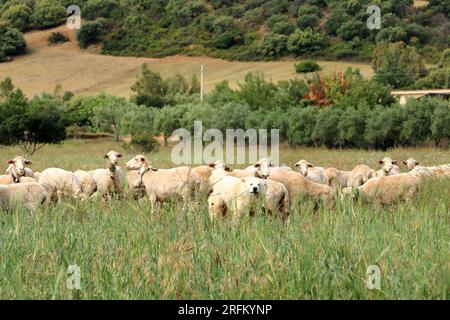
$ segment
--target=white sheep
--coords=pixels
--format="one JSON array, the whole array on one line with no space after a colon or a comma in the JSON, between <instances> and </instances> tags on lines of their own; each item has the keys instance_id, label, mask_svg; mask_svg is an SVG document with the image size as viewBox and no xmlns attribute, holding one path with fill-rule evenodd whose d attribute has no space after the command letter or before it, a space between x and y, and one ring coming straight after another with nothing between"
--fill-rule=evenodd
<instances>
[{"instance_id":1,"label":"white sheep","mask_svg":"<svg viewBox=\"0 0 450 320\"><path fill-rule=\"evenodd\" d=\"M6 184L19 183L22 177L29 177L33 178L34 176L33 171L25 166L27 165L31 165L32 161L26 159L22 156L18 156L13 159L7 161L9 165L4 175L0 175L0 184ZM25 179L24 182L29 181L28 179Z\"/></svg>"},{"instance_id":2,"label":"white sheep","mask_svg":"<svg viewBox=\"0 0 450 320\"><path fill-rule=\"evenodd\" d=\"M44 187L38 183L34 182L29 183L20 183L0 186L0 204L3 209L10 209L16 206L21 204L26 205L29 209L34 210L46 200L47 193Z\"/></svg>"},{"instance_id":3,"label":"white sheep","mask_svg":"<svg viewBox=\"0 0 450 320\"><path fill-rule=\"evenodd\" d=\"M322 184L327 184L327 180L324 171L326 170L322 167L316 167L307 161L302 159L303 160L301 160L294 164L294 166L299 172L302 175L311 181Z\"/></svg>"},{"instance_id":4,"label":"white sheep","mask_svg":"<svg viewBox=\"0 0 450 320\"><path fill-rule=\"evenodd\" d=\"M71 196L76 199L84 200L86 197L83 193L78 180L73 172L58 168L49 168L44 170L41 174L39 179L39 183L44 187L48 194L47 200L56 200L61 201L64 196Z\"/></svg>"},{"instance_id":5,"label":"white sheep","mask_svg":"<svg viewBox=\"0 0 450 320\"><path fill-rule=\"evenodd\" d=\"M123 155L114 151L110 151L103 157L108 160L107 164L108 168L106 169L98 169L87 172L94 178L97 186L97 190L92 197L96 197L100 195L104 197L105 199L114 195L115 194L122 196L125 183L125 176L122 170L118 165L118 161Z\"/></svg>"},{"instance_id":6,"label":"white sheep","mask_svg":"<svg viewBox=\"0 0 450 320\"><path fill-rule=\"evenodd\" d=\"M397 161L392 159L388 157L386 157L379 161L380 162L378 163L382 165L382 169L378 170L374 176L378 177L387 176L391 176L401 174L401 172L399 168L396 164L397 164Z\"/></svg>"},{"instance_id":7,"label":"white sheep","mask_svg":"<svg viewBox=\"0 0 450 320\"><path fill-rule=\"evenodd\" d=\"M87 198L92 197L97 190L97 184L95 180L92 175L85 171L79 170L78 170L74 172L75 177L77 178L83 193Z\"/></svg>"}]
</instances>

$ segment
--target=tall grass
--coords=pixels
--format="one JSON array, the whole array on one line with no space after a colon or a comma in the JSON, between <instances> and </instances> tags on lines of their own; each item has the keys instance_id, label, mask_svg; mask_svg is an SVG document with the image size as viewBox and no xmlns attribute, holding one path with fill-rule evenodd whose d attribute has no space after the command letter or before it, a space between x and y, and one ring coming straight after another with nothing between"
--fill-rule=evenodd
<instances>
[{"instance_id":1,"label":"tall grass","mask_svg":"<svg viewBox=\"0 0 450 320\"><path fill-rule=\"evenodd\" d=\"M182 203L170 202L157 213L151 216L148 201L140 203L131 199L80 203L69 200L60 204L43 208L31 215L24 207L0 215L0 299L30 298L51 299L241 299L450 299L450 180L437 182L425 181L416 200L410 205L402 203L385 207L362 203L338 202L335 208L321 207L314 212L312 203L300 202L287 225L277 219L269 218L260 213L253 218L245 218L237 225L228 220L213 223L209 220L205 201L183 207ZM99 156L110 149L120 149L111 142L69 142L61 146L47 147L33 157L35 169L40 170L46 167L57 166L69 169L104 167L104 160ZM375 159L387 154L378 152L295 149L281 151L282 161L290 164L295 160L305 158L318 165L349 168L360 161L375 166ZM429 164L450 162L450 152L431 149L408 149L389 152L393 158L403 159L410 156ZM381 290L368 290L366 284L366 267L375 264L381 268ZM81 290L69 290L66 285L68 266L74 264L81 268ZM156 166L170 166L167 149L149 155ZM5 148L1 150L1 161L20 152L14 148ZM126 152L125 160L133 153Z\"/></svg>"}]
</instances>

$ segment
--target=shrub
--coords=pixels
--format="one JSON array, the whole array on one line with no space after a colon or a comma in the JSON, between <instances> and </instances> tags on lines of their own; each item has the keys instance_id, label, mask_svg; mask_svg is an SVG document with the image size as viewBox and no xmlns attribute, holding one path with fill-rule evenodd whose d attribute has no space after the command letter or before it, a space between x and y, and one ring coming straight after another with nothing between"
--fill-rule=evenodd
<instances>
[{"instance_id":1,"label":"shrub","mask_svg":"<svg viewBox=\"0 0 450 320\"><path fill-rule=\"evenodd\" d=\"M318 63L312 60L306 60L308 61L304 61L297 64L295 64L295 69L297 73L306 73L313 72L321 70L321 69Z\"/></svg>"},{"instance_id":2,"label":"shrub","mask_svg":"<svg viewBox=\"0 0 450 320\"><path fill-rule=\"evenodd\" d=\"M318 112L317 108L313 107L308 107L306 108L292 108L289 112L288 117L288 128L287 133L289 144L294 145L302 145L311 146L315 144L313 137L312 139L313 132L317 122L317 118Z\"/></svg>"},{"instance_id":3,"label":"shrub","mask_svg":"<svg viewBox=\"0 0 450 320\"><path fill-rule=\"evenodd\" d=\"M319 18L317 15L311 14L307 14L309 15L303 15L298 17L297 20L297 26L302 29L309 28L316 28L319 22Z\"/></svg>"},{"instance_id":4,"label":"shrub","mask_svg":"<svg viewBox=\"0 0 450 320\"><path fill-rule=\"evenodd\" d=\"M432 138L435 140L436 144L442 139L450 139L450 106L447 102L443 101L439 102L434 111L432 118L432 124L431 128L432 134Z\"/></svg>"},{"instance_id":5,"label":"shrub","mask_svg":"<svg viewBox=\"0 0 450 320\"><path fill-rule=\"evenodd\" d=\"M324 47L324 39L320 32L310 28L304 29L306 30L301 30L297 29L294 33L289 36L288 43L288 50L292 53L299 55L316 52L320 50Z\"/></svg>"},{"instance_id":6,"label":"shrub","mask_svg":"<svg viewBox=\"0 0 450 320\"><path fill-rule=\"evenodd\" d=\"M26 29L30 26L32 12L31 8L24 4L15 4L10 6L1 14L0 19L8 23L12 27L22 31Z\"/></svg>"},{"instance_id":7,"label":"shrub","mask_svg":"<svg viewBox=\"0 0 450 320\"><path fill-rule=\"evenodd\" d=\"M34 25L39 28L45 28L53 26L58 24L64 19L66 15L66 11L63 5L59 1L55 0L37 0L35 4L32 19Z\"/></svg>"},{"instance_id":8,"label":"shrub","mask_svg":"<svg viewBox=\"0 0 450 320\"><path fill-rule=\"evenodd\" d=\"M147 132L140 132L142 133L138 133L132 134L131 139L131 145L137 148L140 152L144 153L154 151L158 148L159 144L158 143L152 134Z\"/></svg>"},{"instance_id":9,"label":"shrub","mask_svg":"<svg viewBox=\"0 0 450 320\"><path fill-rule=\"evenodd\" d=\"M260 45L260 51L261 55L265 57L276 58L285 55L287 51L287 45L288 37L284 35L274 33L270 33L265 36Z\"/></svg>"},{"instance_id":10,"label":"shrub","mask_svg":"<svg viewBox=\"0 0 450 320\"><path fill-rule=\"evenodd\" d=\"M0 23L0 62L5 61L10 55L14 55L24 53L26 49L26 43L24 38L22 34L17 29L9 27L6 23Z\"/></svg>"},{"instance_id":11,"label":"shrub","mask_svg":"<svg viewBox=\"0 0 450 320\"><path fill-rule=\"evenodd\" d=\"M97 21L84 23L81 28L77 33L77 40L80 47L85 49L91 45L96 43L99 39L105 32L106 25L104 19L97 19Z\"/></svg>"},{"instance_id":12,"label":"shrub","mask_svg":"<svg viewBox=\"0 0 450 320\"><path fill-rule=\"evenodd\" d=\"M48 43L51 44L55 44L62 43L70 41L69 40L66 36L59 32L52 32L50 36L48 38Z\"/></svg>"}]
</instances>

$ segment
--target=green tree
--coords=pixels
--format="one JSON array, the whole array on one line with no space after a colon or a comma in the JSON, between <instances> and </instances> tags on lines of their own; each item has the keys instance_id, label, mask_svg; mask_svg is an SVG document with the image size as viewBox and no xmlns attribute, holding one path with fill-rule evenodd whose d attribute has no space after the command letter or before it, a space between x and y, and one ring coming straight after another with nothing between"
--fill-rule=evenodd
<instances>
[{"instance_id":1,"label":"green tree","mask_svg":"<svg viewBox=\"0 0 450 320\"><path fill-rule=\"evenodd\" d=\"M180 106L167 106L160 109L157 113L155 119L155 127L157 132L162 134L164 138L164 143L166 147L168 144L168 138L172 135L174 131L181 128L181 123L183 115L186 111L186 106Z\"/></svg>"},{"instance_id":2,"label":"green tree","mask_svg":"<svg viewBox=\"0 0 450 320\"><path fill-rule=\"evenodd\" d=\"M17 29L9 27L7 23L3 22L0 22L0 62L6 61L10 55L15 55L24 53L26 50L26 43L24 38L22 34Z\"/></svg>"},{"instance_id":3,"label":"green tree","mask_svg":"<svg viewBox=\"0 0 450 320\"><path fill-rule=\"evenodd\" d=\"M407 46L401 42L391 44L381 44L376 48L374 53L373 68L375 72L375 76L374 79L379 83L392 86L394 88L402 88L410 86L422 76L426 75L426 71L422 57L416 51L414 47Z\"/></svg>"},{"instance_id":4,"label":"green tree","mask_svg":"<svg viewBox=\"0 0 450 320\"><path fill-rule=\"evenodd\" d=\"M325 44L324 43L325 39L324 38L319 31L315 30L311 28L306 28L308 29L302 30L297 29L294 33L289 36L287 48L288 48L289 52L293 53L297 55L301 55L307 53L311 53L319 51L324 48Z\"/></svg>"},{"instance_id":5,"label":"green tree","mask_svg":"<svg viewBox=\"0 0 450 320\"><path fill-rule=\"evenodd\" d=\"M10 6L1 14L0 19L8 23L12 27L22 31L26 29L30 26L31 20L32 9L25 4L15 4Z\"/></svg>"},{"instance_id":6,"label":"green tree","mask_svg":"<svg viewBox=\"0 0 450 320\"><path fill-rule=\"evenodd\" d=\"M165 98L168 91L168 86L167 82L163 79L159 73L154 72L149 69L147 64L143 64L141 70L141 75L137 81L132 85L131 90L135 93L132 97L132 101L138 105L143 105L161 108L167 103Z\"/></svg>"},{"instance_id":7,"label":"green tree","mask_svg":"<svg viewBox=\"0 0 450 320\"><path fill-rule=\"evenodd\" d=\"M445 101L440 101L436 107L432 117L432 126L431 124L432 137L435 141L437 145L441 139L450 139L450 105Z\"/></svg>"},{"instance_id":8,"label":"green tree","mask_svg":"<svg viewBox=\"0 0 450 320\"><path fill-rule=\"evenodd\" d=\"M66 11L64 6L60 2L56 0L36 0L32 16L32 20L35 26L41 28L45 28L53 26L58 24L64 19L66 15Z\"/></svg>"}]
</instances>

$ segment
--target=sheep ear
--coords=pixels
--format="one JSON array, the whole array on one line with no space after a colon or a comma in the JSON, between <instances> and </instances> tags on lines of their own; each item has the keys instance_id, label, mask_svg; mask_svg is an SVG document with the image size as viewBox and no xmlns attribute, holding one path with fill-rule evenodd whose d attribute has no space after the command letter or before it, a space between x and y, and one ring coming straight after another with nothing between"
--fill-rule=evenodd
<instances>
[{"instance_id":1,"label":"sheep ear","mask_svg":"<svg viewBox=\"0 0 450 320\"><path fill-rule=\"evenodd\" d=\"M211 168L215 168L215 164L213 163L209 163L207 166Z\"/></svg>"},{"instance_id":2,"label":"sheep ear","mask_svg":"<svg viewBox=\"0 0 450 320\"><path fill-rule=\"evenodd\" d=\"M415 161L415 164L418 165L421 163L419 161Z\"/></svg>"},{"instance_id":3,"label":"sheep ear","mask_svg":"<svg viewBox=\"0 0 450 320\"><path fill-rule=\"evenodd\" d=\"M397 164L397 160L393 160L392 163L393 164Z\"/></svg>"},{"instance_id":4,"label":"sheep ear","mask_svg":"<svg viewBox=\"0 0 450 320\"><path fill-rule=\"evenodd\" d=\"M403 161L401 162L405 165L407 165L407 161Z\"/></svg>"},{"instance_id":5,"label":"sheep ear","mask_svg":"<svg viewBox=\"0 0 450 320\"><path fill-rule=\"evenodd\" d=\"M117 157L121 158L123 156L120 152L119 154L118 152Z\"/></svg>"},{"instance_id":6,"label":"sheep ear","mask_svg":"<svg viewBox=\"0 0 450 320\"><path fill-rule=\"evenodd\" d=\"M379 164L384 164L384 161L383 160L379 160Z\"/></svg>"},{"instance_id":7,"label":"sheep ear","mask_svg":"<svg viewBox=\"0 0 450 320\"><path fill-rule=\"evenodd\" d=\"M299 167L300 166L299 163L295 163L294 166L295 167Z\"/></svg>"},{"instance_id":8,"label":"sheep ear","mask_svg":"<svg viewBox=\"0 0 450 320\"><path fill-rule=\"evenodd\" d=\"M109 158L108 155L105 154L103 157L103 158L108 159Z\"/></svg>"},{"instance_id":9,"label":"sheep ear","mask_svg":"<svg viewBox=\"0 0 450 320\"><path fill-rule=\"evenodd\" d=\"M308 162L308 167L311 168L313 168L313 165L309 163Z\"/></svg>"},{"instance_id":10,"label":"sheep ear","mask_svg":"<svg viewBox=\"0 0 450 320\"><path fill-rule=\"evenodd\" d=\"M158 169L157 168L153 168L152 166L151 170L154 171L158 171Z\"/></svg>"},{"instance_id":11,"label":"sheep ear","mask_svg":"<svg viewBox=\"0 0 450 320\"><path fill-rule=\"evenodd\" d=\"M25 160L25 164L30 165L32 165L32 161L30 160Z\"/></svg>"},{"instance_id":12,"label":"sheep ear","mask_svg":"<svg viewBox=\"0 0 450 320\"><path fill-rule=\"evenodd\" d=\"M226 166L225 169L225 171L231 172L233 169L228 166Z\"/></svg>"},{"instance_id":13,"label":"sheep ear","mask_svg":"<svg viewBox=\"0 0 450 320\"><path fill-rule=\"evenodd\" d=\"M259 163L258 163L254 164L255 169L256 168L258 168L262 165Z\"/></svg>"},{"instance_id":14,"label":"sheep ear","mask_svg":"<svg viewBox=\"0 0 450 320\"><path fill-rule=\"evenodd\" d=\"M14 164L14 161L12 160L8 160L7 163L10 164Z\"/></svg>"}]
</instances>

